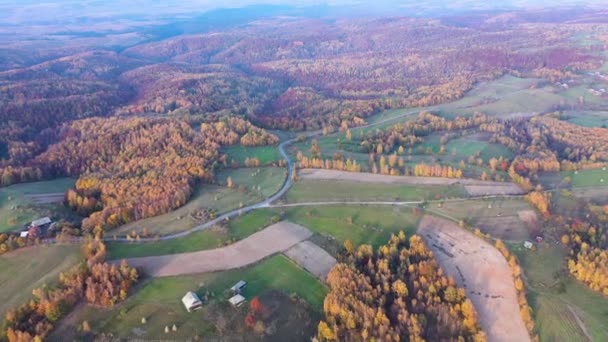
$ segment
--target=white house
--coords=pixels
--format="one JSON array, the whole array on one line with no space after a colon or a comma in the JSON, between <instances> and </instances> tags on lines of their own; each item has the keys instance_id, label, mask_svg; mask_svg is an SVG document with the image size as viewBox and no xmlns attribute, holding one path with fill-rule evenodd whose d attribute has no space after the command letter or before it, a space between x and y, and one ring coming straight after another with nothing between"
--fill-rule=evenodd
<instances>
[{"instance_id":1,"label":"white house","mask_svg":"<svg viewBox=\"0 0 608 342\"><path fill-rule=\"evenodd\" d=\"M232 297L228 300L231 305L235 307L241 306L244 303L245 299L242 295L238 294Z\"/></svg>"},{"instance_id":2,"label":"white house","mask_svg":"<svg viewBox=\"0 0 608 342\"><path fill-rule=\"evenodd\" d=\"M188 312L193 312L191 311L197 310L201 308L203 303L202 302L196 293L190 291L186 293L186 294L182 299L182 301Z\"/></svg>"}]
</instances>

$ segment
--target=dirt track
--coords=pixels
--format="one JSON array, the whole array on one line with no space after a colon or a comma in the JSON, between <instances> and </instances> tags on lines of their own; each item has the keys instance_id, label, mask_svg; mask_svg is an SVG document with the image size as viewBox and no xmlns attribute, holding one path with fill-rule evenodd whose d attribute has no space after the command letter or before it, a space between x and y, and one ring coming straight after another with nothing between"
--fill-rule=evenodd
<instances>
[{"instance_id":1,"label":"dirt track","mask_svg":"<svg viewBox=\"0 0 608 342\"><path fill-rule=\"evenodd\" d=\"M188 253L127 259L129 264L144 270L145 274L154 277L158 277L200 273L227 270L247 266L275 253L286 251L293 246L309 238L313 234L307 228L286 221L271 225L267 228L231 245L221 248L210 250Z\"/></svg>"},{"instance_id":2,"label":"dirt track","mask_svg":"<svg viewBox=\"0 0 608 342\"><path fill-rule=\"evenodd\" d=\"M450 185L459 184L464 186L466 191L471 195L475 196L490 195L514 195L524 193L522 189L513 183L502 182L484 181L472 179L458 179L452 178L430 177L396 176L384 175L369 173L358 173L334 170L318 169L301 169L298 174L300 178L314 180L328 180L358 182L370 183L393 184L424 185Z\"/></svg>"},{"instance_id":3,"label":"dirt track","mask_svg":"<svg viewBox=\"0 0 608 342\"><path fill-rule=\"evenodd\" d=\"M512 341L530 341L529 335L521 318L516 292L510 268L501 253L488 243L450 221L430 216L424 216L420 223L418 232L425 240L437 259L443 270L455 279L459 286L465 288L467 297L471 299L477 310L481 327L486 333L489 341L493 342Z\"/></svg>"}]
</instances>

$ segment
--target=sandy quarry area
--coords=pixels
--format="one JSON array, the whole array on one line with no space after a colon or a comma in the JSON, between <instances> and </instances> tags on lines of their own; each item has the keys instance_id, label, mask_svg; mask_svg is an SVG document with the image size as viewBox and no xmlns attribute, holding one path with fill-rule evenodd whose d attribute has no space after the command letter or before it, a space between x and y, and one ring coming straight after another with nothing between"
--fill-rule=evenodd
<instances>
[{"instance_id":1,"label":"sandy quarry area","mask_svg":"<svg viewBox=\"0 0 608 342\"><path fill-rule=\"evenodd\" d=\"M465 288L467 297L471 299L477 310L481 327L486 332L489 342L531 341L520 314L518 302L511 271L505 259L498 250L488 243L450 221L430 216L424 216L420 223L418 232L425 240L433 252L443 270L455 279L459 286Z\"/></svg>"},{"instance_id":2,"label":"sandy quarry area","mask_svg":"<svg viewBox=\"0 0 608 342\"><path fill-rule=\"evenodd\" d=\"M143 270L147 276L158 277L200 273L227 270L247 266L275 253L283 252L312 236L312 232L302 226L287 221L283 221L272 225L267 228L231 245L216 249L187 253L168 255L133 258L127 259L129 264Z\"/></svg>"},{"instance_id":3,"label":"sandy quarry area","mask_svg":"<svg viewBox=\"0 0 608 342\"><path fill-rule=\"evenodd\" d=\"M358 182L388 184L427 185L463 185L466 191L472 196L495 195L517 195L525 193L522 189L514 183L502 182L484 181L472 179L458 179L452 178L430 177L396 176L385 175L369 173L361 173L321 169L301 169L298 174L301 179L318 180L328 180Z\"/></svg>"},{"instance_id":4,"label":"sandy quarry area","mask_svg":"<svg viewBox=\"0 0 608 342\"><path fill-rule=\"evenodd\" d=\"M328 274L333 267L337 262L335 258L317 245L310 241L304 241L289 249L284 254L303 268L323 281L325 281Z\"/></svg>"}]
</instances>

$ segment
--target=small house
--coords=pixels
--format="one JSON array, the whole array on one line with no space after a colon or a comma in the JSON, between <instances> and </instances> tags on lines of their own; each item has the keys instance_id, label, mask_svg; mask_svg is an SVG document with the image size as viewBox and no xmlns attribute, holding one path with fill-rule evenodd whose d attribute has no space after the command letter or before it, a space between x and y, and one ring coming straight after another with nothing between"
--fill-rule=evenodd
<instances>
[{"instance_id":1,"label":"small house","mask_svg":"<svg viewBox=\"0 0 608 342\"><path fill-rule=\"evenodd\" d=\"M232 297L228 300L230 304L234 307L238 307L242 305L244 303L245 299L242 295L238 294Z\"/></svg>"},{"instance_id":2,"label":"small house","mask_svg":"<svg viewBox=\"0 0 608 342\"><path fill-rule=\"evenodd\" d=\"M29 235L29 231L21 231L20 233L20 237L23 238L27 238Z\"/></svg>"},{"instance_id":3,"label":"small house","mask_svg":"<svg viewBox=\"0 0 608 342\"><path fill-rule=\"evenodd\" d=\"M529 241L525 241L524 243L524 247L528 249L531 249L533 247L533 243Z\"/></svg>"},{"instance_id":4,"label":"small house","mask_svg":"<svg viewBox=\"0 0 608 342\"><path fill-rule=\"evenodd\" d=\"M203 303L202 302L197 294L191 291L190 291L186 293L186 295L182 298L182 302L186 308L187 311L190 312L197 310L201 308Z\"/></svg>"},{"instance_id":5,"label":"small house","mask_svg":"<svg viewBox=\"0 0 608 342\"><path fill-rule=\"evenodd\" d=\"M238 282L233 286L229 289L234 293L240 293L245 287L247 283L243 280L241 280Z\"/></svg>"}]
</instances>

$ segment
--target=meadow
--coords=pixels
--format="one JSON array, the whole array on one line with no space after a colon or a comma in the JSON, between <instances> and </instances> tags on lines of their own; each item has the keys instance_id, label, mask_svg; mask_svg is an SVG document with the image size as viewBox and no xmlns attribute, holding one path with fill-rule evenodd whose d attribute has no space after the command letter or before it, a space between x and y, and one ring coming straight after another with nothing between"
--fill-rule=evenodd
<instances>
[{"instance_id":1,"label":"meadow","mask_svg":"<svg viewBox=\"0 0 608 342\"><path fill-rule=\"evenodd\" d=\"M32 289L45 285L51 286L57 282L59 273L66 270L77 263L80 258L80 248L77 246L69 246L53 245L51 246L41 245L11 252L0 256L0 285L2 289L0 292L0 317L4 317L5 313L10 309L20 305L28 301L32 296Z\"/></svg>"}]
</instances>

